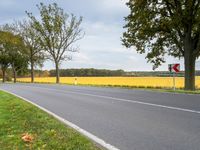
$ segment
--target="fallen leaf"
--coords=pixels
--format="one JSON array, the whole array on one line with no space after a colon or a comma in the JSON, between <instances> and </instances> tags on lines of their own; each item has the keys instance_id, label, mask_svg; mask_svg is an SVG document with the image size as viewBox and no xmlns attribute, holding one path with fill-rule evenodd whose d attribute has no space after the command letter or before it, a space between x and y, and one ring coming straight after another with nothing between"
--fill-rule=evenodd
<instances>
[{"instance_id":1,"label":"fallen leaf","mask_svg":"<svg viewBox=\"0 0 200 150\"><path fill-rule=\"evenodd\" d=\"M22 138L21 139L25 142L32 142L34 138L33 137L31 134L25 133L23 135L22 133Z\"/></svg>"}]
</instances>

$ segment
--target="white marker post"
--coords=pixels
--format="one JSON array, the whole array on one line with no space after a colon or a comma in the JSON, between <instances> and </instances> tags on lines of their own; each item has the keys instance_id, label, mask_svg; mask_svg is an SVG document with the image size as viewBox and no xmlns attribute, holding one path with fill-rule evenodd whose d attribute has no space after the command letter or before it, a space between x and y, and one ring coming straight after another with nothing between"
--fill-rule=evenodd
<instances>
[{"instance_id":1,"label":"white marker post","mask_svg":"<svg viewBox=\"0 0 200 150\"><path fill-rule=\"evenodd\" d=\"M75 77L74 85L77 85L77 77Z\"/></svg>"},{"instance_id":2,"label":"white marker post","mask_svg":"<svg viewBox=\"0 0 200 150\"><path fill-rule=\"evenodd\" d=\"M176 88L175 75L174 71L173 74L173 89L175 92Z\"/></svg>"}]
</instances>

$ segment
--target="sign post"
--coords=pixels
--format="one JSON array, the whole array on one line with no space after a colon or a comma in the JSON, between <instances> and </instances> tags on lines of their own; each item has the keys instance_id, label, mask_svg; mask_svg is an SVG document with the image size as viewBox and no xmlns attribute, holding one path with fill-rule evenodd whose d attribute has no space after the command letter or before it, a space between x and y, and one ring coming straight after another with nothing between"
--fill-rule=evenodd
<instances>
[{"instance_id":1,"label":"sign post","mask_svg":"<svg viewBox=\"0 0 200 150\"><path fill-rule=\"evenodd\" d=\"M180 64L170 64L169 63L168 68L171 73L173 73L173 90L176 90L176 86L175 77L175 73L181 72L180 71Z\"/></svg>"},{"instance_id":2,"label":"sign post","mask_svg":"<svg viewBox=\"0 0 200 150\"><path fill-rule=\"evenodd\" d=\"M176 88L175 76L175 72L173 72L173 89L175 92Z\"/></svg>"}]
</instances>

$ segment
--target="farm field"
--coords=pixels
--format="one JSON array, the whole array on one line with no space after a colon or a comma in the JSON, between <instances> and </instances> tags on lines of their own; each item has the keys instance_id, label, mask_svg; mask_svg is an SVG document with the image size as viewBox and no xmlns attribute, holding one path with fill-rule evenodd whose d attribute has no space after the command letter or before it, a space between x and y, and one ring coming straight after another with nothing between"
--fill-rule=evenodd
<instances>
[{"instance_id":1,"label":"farm field","mask_svg":"<svg viewBox=\"0 0 200 150\"><path fill-rule=\"evenodd\" d=\"M149 88L169 88L173 87L173 78L171 77L61 77L60 79L60 83L67 84L87 85L91 85L114 86L125 86L130 87ZM40 83L54 83L56 82L56 78L54 77L43 77L39 78L35 78L35 82ZM176 77L176 88L183 88L184 86L184 78L182 77ZM17 81L20 82L29 82L32 80L29 78L18 78ZM196 87L199 88L200 88L200 76L197 76L196 79Z\"/></svg>"}]
</instances>

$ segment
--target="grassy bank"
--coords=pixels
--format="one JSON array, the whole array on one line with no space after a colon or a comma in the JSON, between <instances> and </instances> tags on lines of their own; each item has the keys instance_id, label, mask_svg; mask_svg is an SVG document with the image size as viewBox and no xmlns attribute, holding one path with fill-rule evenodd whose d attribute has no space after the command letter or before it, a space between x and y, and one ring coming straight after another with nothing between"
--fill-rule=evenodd
<instances>
[{"instance_id":1,"label":"grassy bank","mask_svg":"<svg viewBox=\"0 0 200 150\"><path fill-rule=\"evenodd\" d=\"M65 150L95 150L100 149L86 138L78 133L72 129L64 125L52 117L41 110L30 104L14 96L4 92L0 91L0 149L6 150L17 149L46 150L60 149Z\"/></svg>"},{"instance_id":2,"label":"grassy bank","mask_svg":"<svg viewBox=\"0 0 200 150\"><path fill-rule=\"evenodd\" d=\"M137 90L143 90L147 91L162 92L174 93L191 94L200 94L200 88L196 87L197 89L194 91L187 91L182 88L176 88L175 92L172 88L166 87L162 87L158 86L154 87L150 86L131 86L115 85L100 85L84 84L78 84L75 86L80 86L97 87L114 88L130 89ZM48 82L35 82L33 83L40 84L54 84L56 83ZM59 83L61 84L59 85L70 85L74 86L74 84ZM18 82L20 83L24 83L31 84L30 82Z\"/></svg>"},{"instance_id":3,"label":"grassy bank","mask_svg":"<svg viewBox=\"0 0 200 150\"><path fill-rule=\"evenodd\" d=\"M198 89L194 91L187 91L181 88L182 89L177 89L174 91L173 89L169 89L167 86L166 88L160 87L151 87L135 86L120 86L104 85L76 85L78 86L82 86L97 87L113 88L117 88L128 89L138 90L142 91L140 90L146 91L161 92L173 93L188 94L200 94L200 89ZM70 84L66 84L64 85L68 85ZM49 84L51 84L50 82Z\"/></svg>"}]
</instances>

